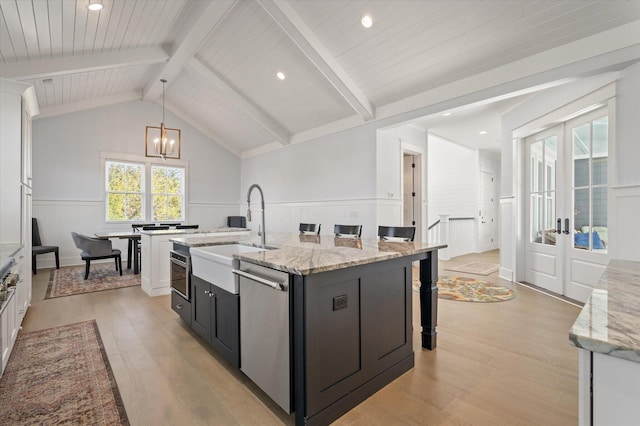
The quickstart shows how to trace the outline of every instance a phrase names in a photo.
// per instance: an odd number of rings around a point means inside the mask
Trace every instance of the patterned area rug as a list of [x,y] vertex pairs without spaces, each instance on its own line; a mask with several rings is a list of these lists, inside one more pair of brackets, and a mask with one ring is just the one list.
[[473,274],[486,276],[498,271],[499,267],[497,264],[481,262],[472,262],[456,266],[447,267],[444,269],[457,272]]
[[85,265],[62,268],[58,270],[54,269],[51,273],[45,299],[54,298],[73,295],[141,285],[140,275],[133,275],[133,269],[123,268],[123,275],[120,276],[113,263],[99,264],[91,265],[88,279],[84,280]]
[[[514,291],[505,287],[472,278],[458,277],[440,276],[438,280],[438,297],[443,299],[450,300],[472,302],[498,302],[510,300],[516,296]],[[413,286],[415,291],[419,292],[419,282],[415,281]]]
[[129,425],[128,418],[100,337],[96,322],[92,320],[33,332],[21,333],[18,337],[0,384],[0,423],[8,425],[47,425],[58,424],[81,425]]

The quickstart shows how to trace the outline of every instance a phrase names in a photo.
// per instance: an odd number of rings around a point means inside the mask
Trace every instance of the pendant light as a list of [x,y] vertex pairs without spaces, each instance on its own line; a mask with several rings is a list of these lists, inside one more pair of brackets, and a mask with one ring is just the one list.
[[146,126],[145,153],[146,157],[159,157],[164,160],[168,158],[175,159],[180,159],[181,139],[181,133],[180,129],[168,128],[165,125],[165,85],[168,80],[161,79],[163,87],[162,96],[162,121],[160,127],[152,126]]

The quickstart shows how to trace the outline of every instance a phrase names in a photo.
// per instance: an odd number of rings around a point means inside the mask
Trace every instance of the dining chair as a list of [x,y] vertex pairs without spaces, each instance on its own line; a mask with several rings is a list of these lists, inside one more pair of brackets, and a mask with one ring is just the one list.
[[34,275],[37,274],[36,260],[37,255],[48,253],[54,253],[56,265],[56,269],[59,269],[59,246],[46,246],[42,244],[37,218],[32,218],[32,272]]
[[143,231],[156,230],[169,230],[170,228],[170,226],[166,225],[152,225],[150,226],[143,226],[142,229]]
[[405,241],[414,241],[416,227],[412,226],[405,227],[395,226],[378,226],[378,235],[381,240],[390,239],[402,239]]
[[133,224],[131,225],[134,231],[140,231],[143,227],[156,226],[155,223],[149,223],[145,224]]
[[77,248],[81,250],[81,257],[86,263],[85,274],[84,279],[87,280],[89,273],[91,260],[97,260],[101,259],[114,258],[115,262],[116,271],[119,271],[122,277],[122,272],[121,251],[118,249],[113,249],[111,240],[95,238],[73,232],[71,232],[72,237]]
[[299,226],[299,230],[300,234],[314,234],[318,235],[320,234],[321,224],[300,223]]
[[353,236],[357,238],[361,238],[362,225],[350,225],[334,224],[334,233],[336,237],[347,236]]

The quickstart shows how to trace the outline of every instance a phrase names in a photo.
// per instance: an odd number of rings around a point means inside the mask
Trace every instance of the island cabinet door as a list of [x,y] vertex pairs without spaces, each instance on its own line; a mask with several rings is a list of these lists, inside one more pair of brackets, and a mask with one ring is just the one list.
[[211,299],[211,345],[226,359],[234,366],[240,368],[240,361],[239,342],[240,338],[239,331],[239,295],[230,293],[214,285],[211,285],[212,296]]
[[[296,375],[300,377],[299,363],[305,362],[305,381],[296,381],[296,386],[304,386],[304,391],[296,388],[296,412],[302,406],[305,411],[305,422],[316,424],[328,423],[344,412],[345,407],[353,407],[399,375],[413,366],[411,283],[411,260],[396,259],[306,276],[303,285],[295,289],[296,323],[300,320],[299,314],[304,316],[304,346],[296,346]],[[300,308],[300,292],[304,293],[304,314]]]
[[211,343],[211,299],[209,296],[211,293],[211,285],[207,282],[192,274],[192,321],[191,325],[194,331],[209,343]]

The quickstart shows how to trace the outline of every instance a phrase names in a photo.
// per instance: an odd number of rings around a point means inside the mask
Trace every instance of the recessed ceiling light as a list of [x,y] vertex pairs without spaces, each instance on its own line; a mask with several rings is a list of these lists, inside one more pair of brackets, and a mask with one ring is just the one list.
[[478,134],[483,135],[485,135],[489,132],[485,130],[483,130],[478,132],[480,133]]
[[445,117],[452,115],[452,112],[446,112],[441,115]]
[[277,78],[281,80],[285,80],[286,77],[284,73],[280,71],[276,73]]
[[88,10],[93,11],[100,11],[103,7],[102,1],[101,0],[97,1],[93,0],[89,0],[89,4],[86,6]]
[[371,28],[373,24],[373,20],[371,16],[369,15],[364,15],[361,20],[361,23],[363,27],[367,28]]

